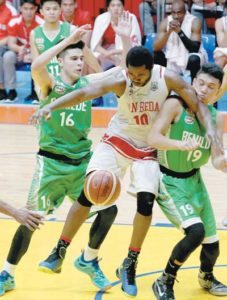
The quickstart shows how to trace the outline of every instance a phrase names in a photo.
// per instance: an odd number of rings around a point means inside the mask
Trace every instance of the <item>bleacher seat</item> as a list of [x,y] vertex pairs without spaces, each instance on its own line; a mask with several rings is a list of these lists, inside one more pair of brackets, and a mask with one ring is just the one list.
[[153,50],[153,46],[154,40],[156,36],[156,33],[150,33],[152,34],[148,34],[145,39],[144,44],[143,46],[148,49],[152,54]]
[[213,54],[214,50],[216,47],[216,39],[215,35],[211,34],[202,34],[202,43],[204,48],[207,52],[208,56],[208,61],[212,63],[213,62],[214,62]]

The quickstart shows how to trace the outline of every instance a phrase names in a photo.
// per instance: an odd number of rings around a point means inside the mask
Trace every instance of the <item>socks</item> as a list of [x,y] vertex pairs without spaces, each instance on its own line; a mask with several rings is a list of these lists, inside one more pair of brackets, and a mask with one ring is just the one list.
[[71,240],[63,236],[61,236],[59,240],[57,245],[56,250],[59,256],[59,257],[64,258],[66,251],[67,247],[70,245],[71,241]]
[[89,261],[93,260],[98,257],[98,255],[99,249],[96,249],[90,248],[88,245],[83,254],[83,256],[85,261]]
[[3,269],[4,270],[8,273],[13,277],[14,277],[16,266],[16,265],[11,264],[6,261],[5,261]]
[[182,265],[178,265],[174,263],[172,259],[169,259],[169,260],[165,269],[165,273],[168,274],[175,276],[176,276],[177,271],[178,271],[181,266]]
[[128,254],[128,258],[134,260],[132,261],[137,261],[138,257],[140,253],[141,248],[137,248],[131,247],[130,246]]

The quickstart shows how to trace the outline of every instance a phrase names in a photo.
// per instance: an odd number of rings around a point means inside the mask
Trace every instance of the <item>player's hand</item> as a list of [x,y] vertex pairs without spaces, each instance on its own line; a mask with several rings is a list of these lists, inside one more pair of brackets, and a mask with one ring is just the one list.
[[68,38],[69,45],[70,44],[74,44],[80,41],[85,34],[90,30],[92,29],[91,24],[87,24],[76,28]]
[[26,208],[19,208],[21,209],[16,209],[14,216],[14,217],[16,220],[17,221],[23,225],[25,225],[29,230],[33,231],[37,229],[39,229],[39,225],[42,224],[43,226],[43,221],[42,223],[43,218],[41,215],[34,211],[32,211]]
[[196,150],[199,146],[199,143],[194,139],[189,139],[186,141],[181,141],[179,145],[179,150],[186,151],[192,151]]
[[46,106],[36,111],[31,117],[29,123],[34,125],[39,124],[40,120],[43,118],[45,118],[47,120],[51,118],[51,110],[49,106],[50,105],[46,105]]
[[179,21],[173,20],[169,23],[169,27],[170,31],[175,31],[173,32],[179,33],[181,29],[181,23],[180,25]]
[[117,25],[113,23],[112,22],[112,26],[116,34],[122,37],[127,37],[129,38],[131,34],[132,30],[132,17],[128,11],[123,11],[123,12],[120,17],[119,15],[118,23]]
[[224,172],[227,173],[227,152],[226,154],[218,156],[219,157],[215,157],[212,159],[212,163],[215,168]]
[[215,157],[217,157],[224,154],[224,149],[221,141],[217,133],[216,129],[213,126],[208,129],[206,134],[207,138],[211,141],[212,146],[212,150],[214,154]]

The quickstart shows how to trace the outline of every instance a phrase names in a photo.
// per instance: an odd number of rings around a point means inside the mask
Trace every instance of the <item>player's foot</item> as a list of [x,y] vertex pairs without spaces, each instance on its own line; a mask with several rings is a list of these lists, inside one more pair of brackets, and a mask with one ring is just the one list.
[[65,247],[61,247],[57,252],[57,248],[55,247],[52,252],[48,257],[48,258],[39,264],[38,269],[40,271],[51,274],[56,273],[60,273],[61,271],[62,264],[66,253],[66,249]]
[[7,272],[3,270],[0,274],[0,296],[4,295],[5,293],[6,292],[14,289],[15,287],[15,282],[14,277],[13,277]]
[[74,265],[78,270],[88,275],[90,278],[93,284],[100,289],[100,290],[105,291],[111,288],[112,286],[111,284],[104,274],[100,268],[99,264],[99,260],[96,258],[93,260],[89,261],[85,261],[84,259],[84,255],[82,252],[82,255],[75,260]]
[[200,271],[198,277],[199,283],[201,287],[209,292],[210,294],[218,296],[226,296],[227,294],[227,286],[218,281],[214,276],[212,272],[211,273],[207,273]]
[[175,277],[169,274],[163,274],[153,283],[152,288],[152,289],[156,297],[156,299],[161,300],[175,300],[175,298],[173,288]]
[[134,260],[130,258],[125,258],[122,265],[116,270],[116,274],[119,279],[121,280],[122,284],[121,288],[123,292],[127,294],[128,296],[135,297],[137,294],[137,288],[135,279],[136,275],[137,260]]

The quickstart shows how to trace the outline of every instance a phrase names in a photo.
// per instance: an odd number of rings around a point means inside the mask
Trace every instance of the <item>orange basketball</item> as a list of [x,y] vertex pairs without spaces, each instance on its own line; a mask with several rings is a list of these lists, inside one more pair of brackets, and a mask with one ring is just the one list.
[[90,173],[86,178],[84,187],[84,191],[87,198],[87,199],[95,205],[109,205],[116,201],[120,193],[121,188],[119,179],[118,178],[115,174],[109,171],[103,170],[98,170]]

